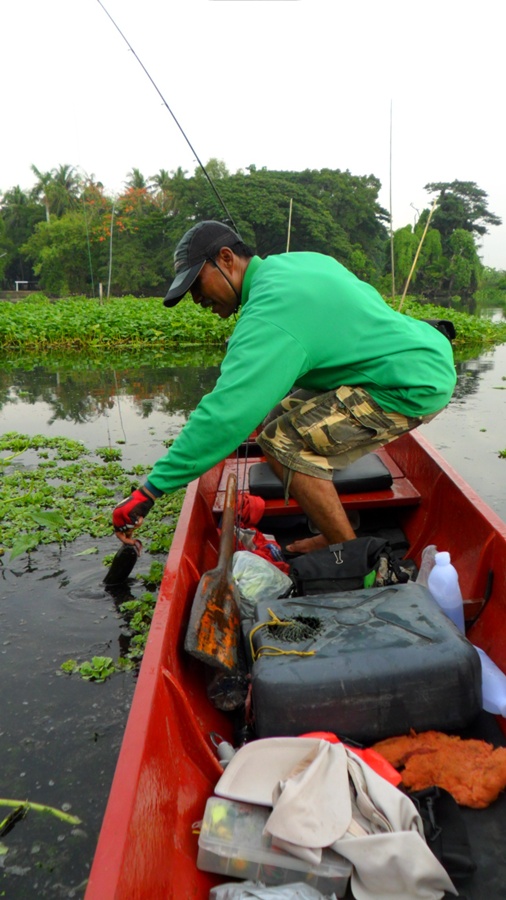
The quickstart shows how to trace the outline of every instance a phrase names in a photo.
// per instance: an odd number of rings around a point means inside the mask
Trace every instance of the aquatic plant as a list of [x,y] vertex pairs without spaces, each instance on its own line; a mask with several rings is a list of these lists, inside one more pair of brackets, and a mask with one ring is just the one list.
[[[135,472],[126,469],[117,461],[101,461],[80,442],[60,437],[28,436],[14,431],[0,436],[0,469],[2,473],[0,488],[0,503],[3,511],[2,530],[0,537],[0,555],[10,550],[9,561],[25,553],[35,551],[39,544],[57,543],[65,546],[84,534],[95,540],[112,534],[111,510],[115,503],[129,494],[133,485],[137,486],[150,467],[135,465]],[[184,496],[184,489],[160,499],[143,526],[143,540],[145,552],[168,552]],[[24,458],[30,463],[23,466]]]
[[[164,307],[161,298],[140,298],[130,297],[112,298],[104,302],[84,297],[76,297],[50,301],[42,294],[36,294],[15,304],[3,303],[0,321],[0,346],[5,350],[42,353],[53,350],[86,349],[87,353],[109,351],[117,353],[123,349],[139,350],[145,348],[151,352],[166,347],[182,349],[192,346],[222,346],[233,331],[234,321],[221,319],[209,310],[199,309],[190,299],[186,299],[170,310]],[[405,298],[402,312],[417,318],[447,318],[452,320],[457,330],[456,346],[468,343],[490,345],[506,341],[506,324],[497,323],[453,309],[418,302],[413,296]],[[386,301],[398,308],[399,298]]]

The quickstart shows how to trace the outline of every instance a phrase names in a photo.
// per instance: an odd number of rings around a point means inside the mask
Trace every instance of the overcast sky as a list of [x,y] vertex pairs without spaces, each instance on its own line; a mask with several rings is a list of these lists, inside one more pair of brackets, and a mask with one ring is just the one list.
[[[392,106],[392,188],[394,229],[413,221],[418,211],[431,204],[423,185],[432,181],[472,180],[488,194],[488,207],[505,222],[483,239],[482,256],[484,264],[506,270],[505,85],[504,29],[499,0],[467,4],[457,0],[242,0],[102,0],[148,70],[204,164],[213,156],[224,161],[232,173],[251,164],[272,169],[347,169],[354,175],[375,174],[383,184],[379,202],[390,209],[390,110]],[[129,171],[136,166],[147,178],[162,169],[194,171],[197,162],[161,99],[97,0],[0,0],[0,89],[1,95],[0,190],[33,187],[32,163],[44,171],[67,163],[103,182],[108,192],[120,192]]]

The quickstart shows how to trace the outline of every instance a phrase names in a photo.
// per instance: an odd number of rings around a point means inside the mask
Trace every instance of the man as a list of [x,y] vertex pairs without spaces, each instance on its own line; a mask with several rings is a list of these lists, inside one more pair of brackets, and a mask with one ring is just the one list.
[[136,490],[113,511],[113,525],[123,543],[132,543],[131,530],[139,526],[157,498],[186,485],[236,449],[262,421],[264,426],[258,441],[270,465],[320,533],[286,549],[301,552],[356,537],[331,480],[333,472],[432,418],[448,404],[456,381],[451,344],[436,328],[392,310],[374,288],[360,280],[331,257],[316,253],[289,253],[259,259],[245,246],[239,235],[223,223],[208,221],[193,226],[180,240],[174,256],[176,276],[163,303],[172,308],[189,290],[194,301],[225,319],[241,310],[214,390],[203,398],[167,454],[157,461],[144,487]]

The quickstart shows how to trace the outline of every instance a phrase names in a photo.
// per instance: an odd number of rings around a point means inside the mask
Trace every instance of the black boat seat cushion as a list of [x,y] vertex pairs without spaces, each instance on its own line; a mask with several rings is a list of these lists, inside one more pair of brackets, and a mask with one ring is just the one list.
[[[369,453],[343,469],[334,471],[333,482],[338,493],[363,493],[386,490],[391,487],[393,479],[388,468],[376,453]],[[249,492],[265,499],[278,499],[284,496],[282,483],[272,471],[266,462],[252,464],[249,470]]]

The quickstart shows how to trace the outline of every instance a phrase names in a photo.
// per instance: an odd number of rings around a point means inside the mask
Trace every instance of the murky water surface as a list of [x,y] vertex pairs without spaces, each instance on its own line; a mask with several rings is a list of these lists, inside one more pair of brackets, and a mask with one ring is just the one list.
[[[60,673],[60,664],[68,658],[89,659],[93,654],[118,657],[126,626],[117,609],[120,601],[143,592],[142,585],[131,584],[120,598],[106,591],[102,583],[105,572],[101,559],[118,547],[113,536],[102,541],[96,556],[76,555],[89,546],[86,537],[63,549],[52,545],[0,567],[0,796],[30,800],[68,810],[80,818],[81,825],[66,824],[45,813],[31,812],[2,839],[9,852],[0,855],[0,895],[13,899],[82,897],[135,684],[133,673],[118,674],[103,684],[93,684]],[[123,464],[152,463],[164,452],[163,440],[175,436],[202,395],[211,390],[218,373],[216,355],[200,358],[199,365],[191,364],[191,357],[156,364],[119,360],[115,366],[84,364],[82,358],[49,361],[32,369],[11,359],[4,361],[0,375],[0,434],[10,431],[81,439],[90,449],[122,443]],[[459,384],[449,408],[423,431],[427,437],[504,520],[506,516],[506,459],[499,459],[499,451],[506,449],[506,349],[506,345],[458,365]],[[140,560],[138,571],[148,571],[150,559]],[[9,811],[0,805],[0,821]]]

